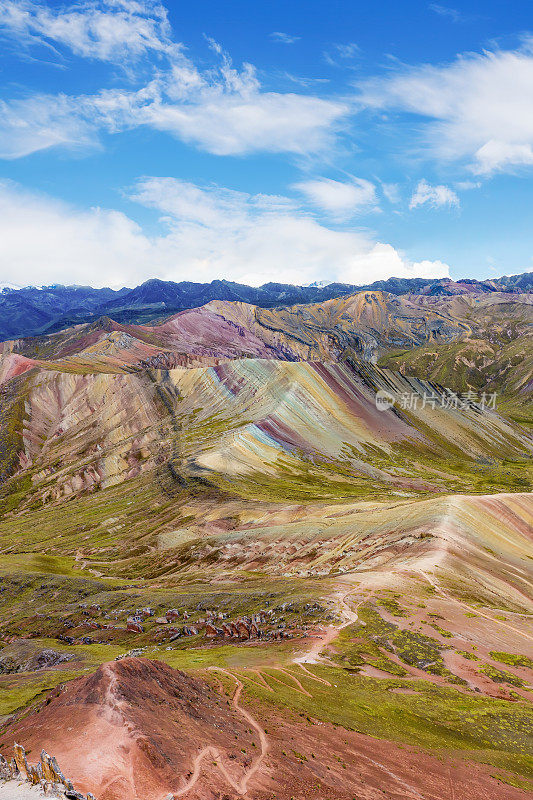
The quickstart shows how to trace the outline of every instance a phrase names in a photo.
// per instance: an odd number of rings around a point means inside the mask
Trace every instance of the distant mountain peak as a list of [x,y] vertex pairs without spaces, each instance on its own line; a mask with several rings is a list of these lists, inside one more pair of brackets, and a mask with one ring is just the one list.
[[434,279],[392,277],[361,286],[321,280],[305,286],[294,285],[272,281],[256,288],[224,279],[215,279],[208,283],[166,281],[160,278],[150,278],[132,289],[127,287],[117,290],[106,288],[96,289],[89,286],[66,286],[59,284],[37,287],[17,287],[11,284],[0,285],[0,341],[53,332],[78,324],[92,322],[103,316],[110,316],[118,323],[149,322],[190,308],[201,307],[214,300],[243,302],[263,308],[318,303],[362,291],[381,291],[396,295],[410,295],[445,296],[483,294],[493,292],[520,293],[533,291],[533,272],[487,280],[442,278]]

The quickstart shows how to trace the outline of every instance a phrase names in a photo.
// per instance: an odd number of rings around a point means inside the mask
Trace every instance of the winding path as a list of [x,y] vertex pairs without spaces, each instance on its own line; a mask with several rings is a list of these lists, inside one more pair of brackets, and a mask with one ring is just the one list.
[[[261,752],[250,767],[245,772],[241,779],[237,780],[231,776],[222,762],[222,757],[218,748],[211,745],[204,748],[195,756],[192,767],[192,771],[184,786],[173,795],[174,800],[187,794],[197,783],[201,776],[204,760],[209,757],[216,762],[216,766],[230,786],[241,796],[246,795],[249,782],[260,768],[269,749],[268,737],[265,731],[246,709],[239,704],[243,686],[243,682],[231,672],[219,666],[209,666],[208,670],[225,674],[236,682],[236,689],[232,699],[232,705],[256,731],[260,739]],[[318,663],[322,653],[343,628],[357,621],[358,613],[347,605],[346,600],[356,590],[351,590],[337,598],[340,610],[344,613],[345,621],[339,625],[330,627],[322,638],[317,639],[309,651],[294,659],[293,663],[298,664],[308,677],[327,686],[332,686],[327,680],[317,677],[306,668],[305,664]],[[303,686],[295,675],[283,668],[273,668],[290,678],[295,684],[292,690],[309,697],[313,696]],[[259,670],[250,670],[260,678],[261,685],[250,679],[244,678],[255,685],[273,691]],[[281,679],[269,674],[271,679],[291,688]]]
[[339,609],[344,613],[345,621],[339,625],[331,626],[327,629],[325,635],[317,639],[311,648],[303,654],[293,659],[293,663],[302,665],[305,664],[315,664],[320,662],[322,653],[337,636],[341,630],[358,621],[357,609],[363,601],[362,599],[355,609],[350,608],[346,602],[347,598],[357,592],[353,589],[348,591],[343,595],[336,598],[338,603]]
[[[243,682],[231,672],[219,666],[209,666],[208,670],[223,673],[235,681],[236,689],[232,699],[233,706],[258,733],[261,746],[261,752],[250,767],[244,773],[241,779],[237,780],[230,775],[222,762],[220,751],[214,746],[205,747],[195,756],[192,772],[186,783],[178,792],[174,793],[173,800],[184,796],[196,785],[201,776],[204,759],[211,758],[227,782],[241,797],[247,794],[249,782],[260,768],[269,749],[268,737],[265,731],[253,717],[239,703],[243,687]],[[305,665],[319,662],[321,654],[342,629],[358,620],[357,609],[351,609],[346,601],[349,596],[356,593],[356,590],[351,590],[337,598],[339,607],[343,612],[346,620],[339,625],[332,626],[327,630],[326,635],[315,642],[310,650],[293,660],[301,669],[307,677],[324,685],[331,686],[330,682],[313,674]],[[364,758],[396,781],[410,795],[424,800],[424,796],[416,789],[382,764],[359,752],[353,751],[358,758]],[[300,694],[312,697],[295,675],[286,669],[275,667],[271,671],[278,671],[290,678],[296,685],[292,687],[269,672],[267,677],[282,684]],[[261,685],[247,676],[242,678],[257,686],[273,691],[260,670],[252,668],[251,672],[258,676]]]
[[192,789],[200,778],[204,759],[208,757],[216,760],[216,765],[228,783],[236,792],[242,796],[246,795],[249,781],[256,773],[261,766],[269,748],[268,738],[264,730],[248,711],[239,704],[240,697],[243,689],[243,684],[234,674],[220,667],[212,666],[208,670],[220,672],[232,678],[236,684],[236,689],[232,699],[232,705],[258,733],[261,747],[261,752],[239,781],[235,780],[229,773],[222,762],[222,758],[219,749],[211,745],[203,749],[195,757],[191,776],[180,790],[174,794],[174,798],[182,797]]

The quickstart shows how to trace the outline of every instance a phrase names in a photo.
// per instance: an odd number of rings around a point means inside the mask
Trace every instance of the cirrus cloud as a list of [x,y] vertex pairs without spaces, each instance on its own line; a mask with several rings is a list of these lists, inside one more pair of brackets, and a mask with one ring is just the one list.
[[201,68],[185,54],[183,44],[174,41],[165,8],[149,0],[91,0],[53,9],[29,0],[8,0],[0,12],[0,31],[29,48],[36,42],[55,48],[61,47],[78,56],[125,64],[142,56],[146,57],[142,70],[131,71],[123,88],[102,89],[92,94],[79,95],[31,93],[1,100],[0,157],[15,158],[52,147],[80,149],[100,146],[102,133],[115,134],[135,127],[147,127],[164,132],[215,155],[246,155],[256,152],[310,154],[334,147],[336,137],[351,109],[346,101],[302,93],[265,91],[252,64],[244,63],[240,69],[234,67],[229,56],[216,41],[206,39],[216,61],[213,65]]
[[376,187],[370,181],[360,178],[353,178],[349,181],[340,181],[324,178],[296,182],[293,187],[304,194],[311,203],[337,220],[345,220],[362,211],[378,210],[378,202],[376,194]]
[[74,5],[62,5],[55,8],[32,0],[4,0],[0,10],[0,33],[26,47],[39,44],[56,51],[59,46],[65,48],[77,56],[120,63],[126,58],[137,58],[150,52],[171,55],[181,48],[172,41],[171,29],[164,6],[152,0],[84,0]]
[[0,127],[0,158],[12,159],[53,147],[64,147],[72,150],[99,147],[102,133],[114,134],[137,127],[148,127],[158,130],[215,155],[246,155],[258,152],[289,153],[301,155],[314,153],[334,145],[335,132],[348,110],[344,104],[316,97],[291,93],[232,90],[223,82],[209,84],[195,81],[194,90],[186,82],[191,76],[185,76],[185,82],[175,74],[155,81],[137,91],[104,90],[94,95],[76,96],[38,94],[12,102],[0,101],[2,120]]
[[274,41],[285,44],[293,44],[300,40],[300,36],[291,35],[284,32],[277,31],[272,33],[268,36]]

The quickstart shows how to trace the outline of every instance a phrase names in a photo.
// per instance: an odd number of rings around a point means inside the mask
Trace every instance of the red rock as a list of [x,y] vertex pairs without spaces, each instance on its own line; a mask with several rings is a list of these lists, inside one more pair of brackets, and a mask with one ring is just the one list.
[[239,638],[246,639],[250,639],[250,628],[246,623],[241,620],[237,620],[236,624],[236,628],[238,633]]
[[140,633],[144,632],[144,628],[140,623],[132,621],[128,621],[127,624],[126,630],[129,632],[133,632]]

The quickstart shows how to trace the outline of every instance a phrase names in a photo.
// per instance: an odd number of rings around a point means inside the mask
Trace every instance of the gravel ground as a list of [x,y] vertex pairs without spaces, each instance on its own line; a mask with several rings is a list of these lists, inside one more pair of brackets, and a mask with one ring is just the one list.
[[0,781],[0,800],[37,800],[44,797],[44,795],[38,787],[31,786],[26,783],[22,783],[16,780],[12,780],[10,781]]

